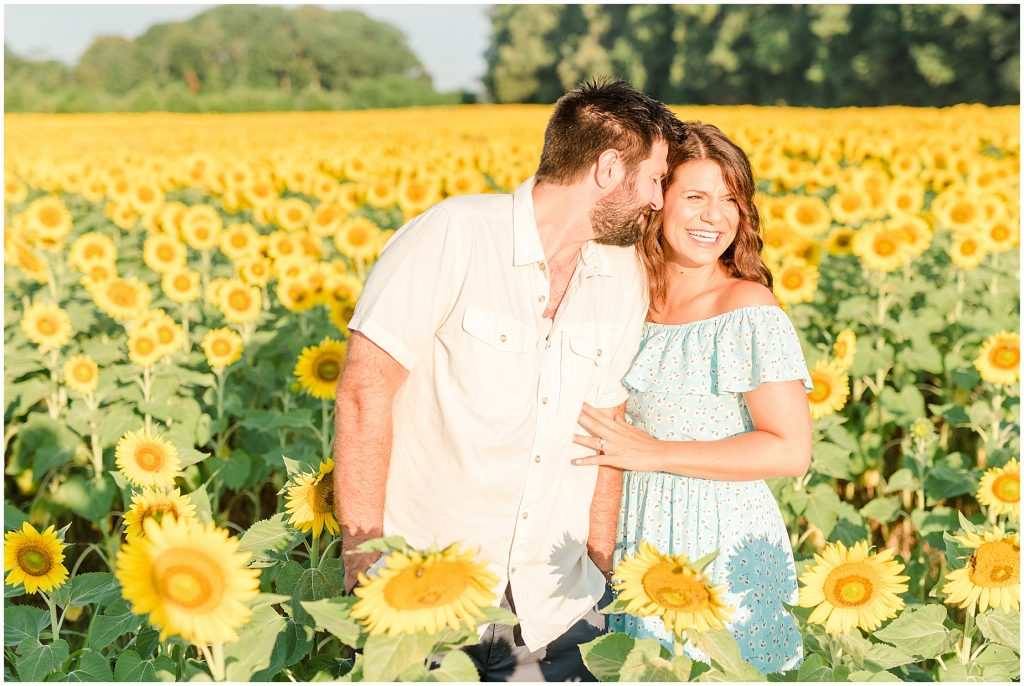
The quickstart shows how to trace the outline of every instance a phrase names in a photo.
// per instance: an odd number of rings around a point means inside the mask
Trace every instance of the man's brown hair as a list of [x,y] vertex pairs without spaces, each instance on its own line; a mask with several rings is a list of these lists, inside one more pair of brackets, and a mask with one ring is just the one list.
[[559,98],[547,126],[540,163],[535,175],[535,182],[566,186],[580,180],[602,152],[611,149],[619,151],[623,161],[627,179],[641,162],[649,156],[654,142],[660,139],[668,140],[678,134],[680,123],[667,107],[621,80],[596,80],[586,82]]

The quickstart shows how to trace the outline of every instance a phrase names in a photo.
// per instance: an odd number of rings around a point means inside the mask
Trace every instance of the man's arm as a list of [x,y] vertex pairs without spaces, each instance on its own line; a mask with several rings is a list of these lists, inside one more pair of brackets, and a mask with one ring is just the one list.
[[336,393],[335,435],[335,502],[341,529],[346,591],[352,591],[360,572],[365,572],[380,554],[351,552],[362,542],[382,535],[385,491],[392,446],[392,408],[395,395],[408,376],[408,371],[386,352],[361,333],[354,331],[349,341],[346,365]]
[[[613,555],[617,536],[617,522],[622,491],[622,470],[610,467],[600,467],[590,511],[590,528],[587,546],[590,557],[597,567],[607,576],[611,571]],[[625,404],[616,407],[596,411],[606,413],[609,417],[624,416]]]

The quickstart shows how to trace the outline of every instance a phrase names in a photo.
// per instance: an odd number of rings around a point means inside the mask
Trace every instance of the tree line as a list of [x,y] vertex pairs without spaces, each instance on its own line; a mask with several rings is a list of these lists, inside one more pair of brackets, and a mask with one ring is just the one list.
[[460,101],[463,95],[436,93],[431,78],[398,29],[353,10],[332,11],[310,5],[290,10],[277,6],[227,5],[210,9],[186,21],[154,25],[135,40],[112,36],[96,38],[72,68],[55,61],[35,61],[22,58],[5,49],[5,103],[7,111],[95,111],[114,110],[225,111],[310,109],[342,109],[448,103]]
[[1020,7],[1008,5],[496,5],[489,8],[492,30],[485,84],[495,102],[548,103],[582,80],[601,75],[621,76],[658,99],[675,104],[738,104],[810,106],[864,106],[887,105],[941,106],[975,101],[992,105],[1019,103]]

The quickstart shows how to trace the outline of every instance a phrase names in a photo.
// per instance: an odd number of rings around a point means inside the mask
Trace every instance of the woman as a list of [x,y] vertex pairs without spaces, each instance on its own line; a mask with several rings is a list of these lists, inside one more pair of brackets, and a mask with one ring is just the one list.
[[[722,599],[734,609],[728,627],[738,641],[743,657],[765,673],[790,670],[802,661],[802,641],[794,619],[782,605],[798,602],[792,547],[778,507],[763,478],[804,475],[810,462],[811,426],[806,393],[813,388],[794,328],[771,293],[772,275],[760,256],[759,216],[753,202],[754,183],[748,157],[714,125],[687,123],[685,137],[669,148],[669,173],[664,182],[664,207],[640,251],[650,280],[651,306],[639,351],[624,381],[630,393],[626,408],[629,420],[607,420],[586,406],[579,422],[592,436],[577,436],[575,441],[599,453],[574,462],[583,465],[608,465],[625,470],[616,559],[633,552],[642,539],[668,554],[685,554],[692,562],[717,549],[719,553],[706,570],[712,584],[726,586]],[[655,637],[670,645],[671,640],[660,619],[613,615],[609,627],[639,637]],[[705,655],[688,643],[684,650],[693,658],[708,660]]]

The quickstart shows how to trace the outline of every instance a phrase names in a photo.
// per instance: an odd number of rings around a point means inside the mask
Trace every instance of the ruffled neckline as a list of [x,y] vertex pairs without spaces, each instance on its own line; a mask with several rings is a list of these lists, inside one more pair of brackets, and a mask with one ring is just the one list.
[[777,305],[752,305],[737,308],[701,319],[677,324],[660,323],[647,321],[643,322],[645,326],[671,328],[680,328],[715,322],[721,318],[732,316],[737,316],[751,310],[763,309],[770,310],[777,310],[785,314],[781,307]]

